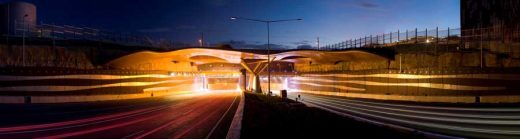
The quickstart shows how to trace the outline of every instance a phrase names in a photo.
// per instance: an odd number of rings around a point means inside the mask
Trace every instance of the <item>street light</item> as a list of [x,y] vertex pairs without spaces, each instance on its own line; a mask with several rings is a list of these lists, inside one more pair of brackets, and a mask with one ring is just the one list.
[[28,17],[28,14],[25,14],[22,19],[23,31],[22,44],[23,42],[22,47],[22,63],[24,67],[26,66],[25,57],[25,34],[27,29],[25,21],[25,18]]
[[265,23],[267,27],[267,53],[268,59],[267,57],[268,63],[267,61],[268,79],[268,93],[272,92],[271,91],[270,80],[271,69],[270,71],[270,65],[271,61],[270,56],[270,23],[280,22],[293,21],[299,21],[304,19],[292,19],[274,20],[264,20],[247,18],[239,17],[232,17],[229,19],[234,20],[243,20],[259,22]]

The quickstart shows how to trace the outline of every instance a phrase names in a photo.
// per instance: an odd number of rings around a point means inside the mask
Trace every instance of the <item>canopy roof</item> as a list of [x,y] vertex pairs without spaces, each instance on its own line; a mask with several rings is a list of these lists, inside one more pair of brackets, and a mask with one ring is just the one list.
[[[208,48],[187,48],[164,52],[143,51],[134,53],[118,58],[106,64],[115,68],[134,67],[137,65],[161,63],[174,63],[187,62],[195,64],[220,63],[229,63],[238,64],[243,61],[247,63],[256,62],[267,62],[267,56],[263,50],[254,51],[248,50],[235,50]],[[372,61],[386,60],[390,59],[382,55],[360,50],[329,51],[307,50],[290,50],[288,51],[274,51],[274,53],[269,56],[275,61],[281,61],[297,63],[307,63],[309,62],[323,64],[334,64],[340,62]]]

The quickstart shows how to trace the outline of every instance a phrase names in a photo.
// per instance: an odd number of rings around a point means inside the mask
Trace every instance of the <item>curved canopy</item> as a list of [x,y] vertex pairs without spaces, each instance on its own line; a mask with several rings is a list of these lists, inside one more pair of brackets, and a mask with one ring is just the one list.
[[[120,69],[141,67],[144,65],[148,65],[167,64],[164,66],[153,66],[155,70],[167,70],[166,67],[171,64],[184,63],[188,63],[191,65],[196,64],[219,63],[229,63],[238,64],[242,62],[263,62],[267,61],[267,55],[262,52],[264,50],[258,50],[258,53],[252,52],[248,52],[237,50],[206,48],[186,48],[184,49],[175,50],[167,52],[158,52],[146,51],[138,52],[121,57],[107,63],[107,65],[116,68],[120,68]],[[374,53],[358,50],[330,51],[306,50],[291,50],[289,51],[279,52],[271,54],[271,58],[275,61],[281,61],[297,63],[302,63],[307,62],[327,64],[334,64],[340,62],[372,61],[388,60],[388,58]]]

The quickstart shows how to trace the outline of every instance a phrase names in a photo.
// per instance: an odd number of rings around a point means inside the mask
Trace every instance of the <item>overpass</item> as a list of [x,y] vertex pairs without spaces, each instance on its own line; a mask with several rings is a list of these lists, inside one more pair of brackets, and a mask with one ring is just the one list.
[[[227,73],[237,73],[241,69],[245,69],[250,77],[245,77],[246,73],[244,73],[243,82],[243,89],[249,89],[261,92],[261,86],[260,75],[265,74],[268,61],[266,51],[262,50],[250,51],[226,49],[202,48],[187,48],[166,52],[160,52],[144,51],[135,53],[118,58],[106,64],[110,67],[117,69],[150,70],[160,70],[174,72],[196,72],[205,76],[209,76],[217,74]],[[289,50],[287,51],[275,51],[271,55],[271,71],[280,75],[291,75],[295,72],[294,68],[294,64],[334,64],[342,62],[356,62],[363,61],[367,62],[374,61],[386,61],[394,57],[361,50],[327,51],[309,50]],[[227,68],[222,68],[216,72],[214,68],[223,67],[225,63]],[[210,68],[203,67],[209,65]],[[248,88],[244,85],[250,85]]]

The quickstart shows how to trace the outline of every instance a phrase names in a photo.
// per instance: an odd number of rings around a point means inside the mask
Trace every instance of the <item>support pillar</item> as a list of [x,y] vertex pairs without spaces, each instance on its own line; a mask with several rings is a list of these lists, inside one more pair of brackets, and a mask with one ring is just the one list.
[[254,75],[254,80],[253,89],[254,93],[262,93],[262,89],[260,83],[261,85],[261,83],[259,75]]
[[241,69],[240,71],[242,75],[242,85],[241,89],[244,90],[248,89],[247,88],[247,70],[245,69]]

